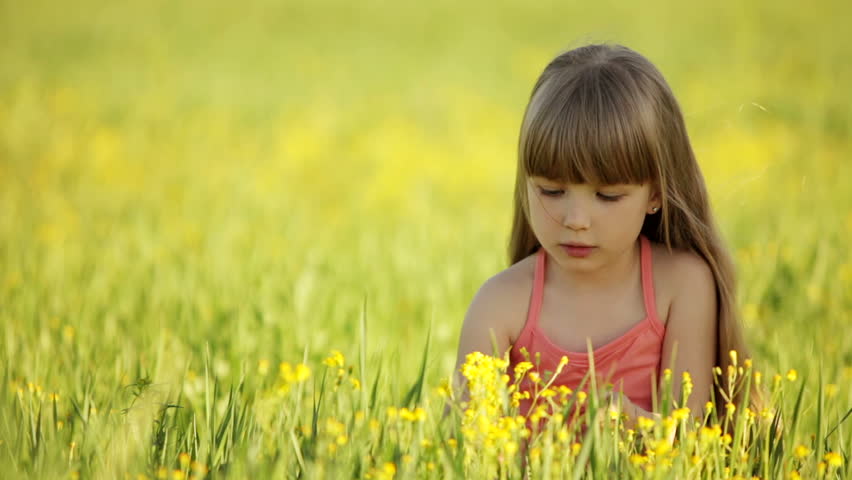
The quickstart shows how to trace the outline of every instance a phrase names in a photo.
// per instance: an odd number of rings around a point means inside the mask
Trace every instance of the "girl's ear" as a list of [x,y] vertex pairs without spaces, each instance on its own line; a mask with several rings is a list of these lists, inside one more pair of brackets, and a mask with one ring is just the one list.
[[661,208],[661,195],[657,186],[652,186],[648,201],[648,208],[649,212],[652,211],[655,213],[657,211]]

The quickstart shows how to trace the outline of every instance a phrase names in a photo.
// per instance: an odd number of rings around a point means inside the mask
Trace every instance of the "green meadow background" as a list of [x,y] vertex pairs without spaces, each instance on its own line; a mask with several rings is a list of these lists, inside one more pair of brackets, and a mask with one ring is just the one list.
[[[804,385],[803,425],[814,425],[819,388],[826,392],[825,416],[835,425],[852,403],[852,106],[852,35],[848,26],[852,5],[845,1],[665,2],[477,2],[203,1],[0,2],[0,387],[0,470],[5,478],[151,478],[180,467],[178,436],[169,437],[162,411],[208,416],[226,406],[202,402],[215,378],[220,402],[242,378],[246,425],[260,424],[281,362],[310,365],[313,385],[323,377],[323,359],[336,349],[376,387],[383,406],[398,403],[417,380],[429,337],[424,383],[434,387],[452,371],[461,321],[474,293],[485,280],[505,267],[520,119],[534,81],[551,57],[568,48],[590,42],[620,42],[646,55],[661,69],[679,98],[720,226],[738,264],[740,305],[756,366],[771,375],[795,369]],[[234,450],[230,471],[205,460],[212,474],[242,478],[286,472],[286,454],[264,445]],[[850,447],[850,428],[844,424],[833,441]],[[260,434],[247,429],[245,445]]]

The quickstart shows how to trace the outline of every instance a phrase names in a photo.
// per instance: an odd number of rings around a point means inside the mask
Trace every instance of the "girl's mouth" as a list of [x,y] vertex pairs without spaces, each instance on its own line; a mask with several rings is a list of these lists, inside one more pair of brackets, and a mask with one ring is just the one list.
[[560,247],[570,256],[578,258],[582,258],[587,256],[591,254],[596,247],[592,246],[579,245],[565,244],[560,244]]

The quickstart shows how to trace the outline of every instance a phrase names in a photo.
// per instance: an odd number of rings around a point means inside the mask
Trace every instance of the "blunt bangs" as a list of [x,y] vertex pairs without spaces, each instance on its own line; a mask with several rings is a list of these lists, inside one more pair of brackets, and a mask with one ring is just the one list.
[[652,145],[660,137],[656,133],[659,127],[653,112],[654,108],[635,79],[625,70],[612,65],[597,64],[588,67],[579,72],[565,72],[551,76],[534,91],[524,120],[520,145],[521,165],[528,176],[537,176],[568,183],[582,183],[603,185],[620,184],[643,184],[656,178],[658,169]]

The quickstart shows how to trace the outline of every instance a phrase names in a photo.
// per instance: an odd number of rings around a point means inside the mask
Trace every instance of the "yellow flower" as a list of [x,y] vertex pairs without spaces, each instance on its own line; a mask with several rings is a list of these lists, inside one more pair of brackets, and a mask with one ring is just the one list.
[[514,369],[515,375],[517,379],[533,368],[533,363],[526,361],[522,361],[517,364]]
[[672,414],[673,419],[679,421],[681,420],[685,420],[689,418],[690,410],[688,407],[682,407],[684,408],[676,409]]
[[693,383],[690,375],[688,371],[684,371],[682,374],[682,383],[683,397],[682,401],[684,402],[688,399],[691,394],[693,390]]
[[613,421],[618,419],[620,415],[619,411],[615,408],[610,408],[608,412],[610,420],[614,420]]
[[538,447],[533,447],[530,451],[530,457],[531,461],[535,462],[536,461],[540,458],[541,454],[541,449]]
[[448,398],[451,394],[451,389],[449,380],[445,378],[440,382],[438,387],[435,388],[437,395],[442,398]]
[[261,359],[258,363],[258,371],[259,375],[264,376],[268,373],[270,365],[270,364],[269,360],[265,359]]
[[737,366],[738,362],[738,358],[737,353],[735,350],[731,350],[729,353],[730,358],[733,365],[736,366]]
[[659,458],[667,453],[671,450],[671,444],[665,439],[661,439],[659,440],[652,440],[651,445],[653,449],[654,455]]
[[179,455],[179,462],[181,466],[181,468],[185,469],[189,467],[190,463],[190,457],[188,453],[184,452]]
[[639,416],[637,420],[637,424],[640,430],[647,431],[651,430],[655,424],[654,420],[648,418],[643,416]]
[[206,465],[197,461],[193,461],[191,465],[192,470],[198,475],[196,476],[200,476],[202,477],[208,473],[208,469]]
[[295,374],[296,382],[304,382],[310,378],[311,372],[310,368],[307,365],[299,363],[301,364],[297,364]]
[[399,416],[403,419],[412,422],[422,421],[425,420],[426,414],[424,408],[418,407],[412,411],[406,408],[399,409]]
[[326,431],[333,435],[339,435],[345,432],[346,426],[341,422],[333,418],[326,418]]
[[345,359],[342,353],[337,350],[333,350],[330,356],[323,360],[324,364],[330,367],[344,367]]
[[505,450],[508,455],[513,455],[517,452],[518,448],[518,446],[517,442],[511,441],[510,441],[505,444]]
[[827,384],[825,389],[825,393],[828,398],[832,398],[833,397],[837,394],[839,390],[837,385],[835,384]]
[[715,425],[712,427],[702,427],[700,434],[702,442],[707,443],[713,441],[721,436],[721,428],[719,425]]
[[787,372],[786,376],[788,380],[792,382],[796,381],[797,377],[797,372],[795,369],[791,369]]
[[840,467],[842,464],[842,459],[841,455],[835,452],[827,452],[824,457],[829,466],[834,467]]
[[811,450],[807,447],[804,445],[798,445],[794,450],[794,454],[796,457],[801,459],[806,457],[810,454]]

